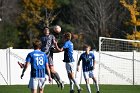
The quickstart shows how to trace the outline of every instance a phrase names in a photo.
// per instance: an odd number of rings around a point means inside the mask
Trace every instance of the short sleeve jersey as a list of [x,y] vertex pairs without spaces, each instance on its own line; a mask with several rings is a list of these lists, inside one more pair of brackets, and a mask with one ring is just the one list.
[[30,62],[31,66],[31,77],[44,78],[45,77],[46,65],[48,62],[48,61],[47,57],[45,53],[40,51],[41,50],[34,50],[34,51],[29,53],[26,58],[26,62]]
[[53,49],[54,44],[53,46],[53,40],[55,40],[55,39],[54,35],[47,35],[49,36],[45,36],[41,37],[42,47],[41,46],[41,51],[48,53],[49,52],[52,47]]
[[73,43],[69,40],[65,42],[63,46],[64,50],[64,60],[62,61],[67,62],[74,62],[73,53]]
[[90,71],[93,66],[93,63],[95,59],[95,57],[93,53],[89,53],[89,54],[84,53],[82,54],[81,55],[79,59],[81,61],[82,59],[82,64],[83,72]]

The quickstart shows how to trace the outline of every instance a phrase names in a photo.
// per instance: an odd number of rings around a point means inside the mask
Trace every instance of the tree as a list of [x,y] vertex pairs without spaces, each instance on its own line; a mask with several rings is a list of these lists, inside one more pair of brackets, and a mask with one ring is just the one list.
[[18,14],[20,10],[21,9],[19,9],[17,4],[19,0],[12,0],[12,3],[11,0],[0,0],[0,20],[1,18],[0,23],[0,48],[7,48],[9,47],[18,48],[19,39],[17,38],[19,38],[18,35],[19,32],[18,31],[15,24],[16,20],[15,21],[17,14],[18,16]]
[[12,25],[15,21],[17,15],[19,14],[20,10],[20,9],[17,3],[20,1],[18,0],[12,0],[12,3],[11,0],[0,0],[0,17],[2,20],[3,21],[10,23],[12,23]]
[[140,18],[137,18],[137,16],[140,16],[140,10],[138,8],[137,4],[137,0],[133,0],[133,3],[131,4],[129,4],[125,1],[127,0],[120,0],[120,2],[123,6],[129,10],[131,18],[130,23],[135,26],[140,26]]
[[[130,3],[129,5],[127,1],[126,3],[126,0],[120,0],[120,3],[126,8],[127,8],[130,13],[131,18],[129,22],[128,22],[130,25],[134,27],[133,32],[132,34],[127,34],[127,36],[125,36],[129,39],[138,40],[140,40],[140,33],[137,29],[137,27],[140,27],[140,8],[137,6],[139,5],[140,1],[138,4],[138,1],[137,0],[133,0],[132,4]],[[136,47],[140,47],[140,44],[134,43],[132,44]]]
[[23,0],[21,1],[22,11],[18,19],[17,23],[18,27],[21,31],[20,35],[21,37],[20,41],[21,40],[22,40],[21,45],[21,47],[23,43],[24,44],[28,45],[24,47],[31,47],[32,45],[32,43],[33,39],[38,37],[40,33],[40,32],[45,26],[49,27],[55,19],[59,12],[57,9],[59,6],[60,8],[59,4],[56,4],[55,0]]
[[0,48],[4,48],[2,49],[10,47],[17,48],[18,48],[19,39],[18,38],[18,31],[16,27],[12,24],[4,22],[5,23],[0,22],[2,23],[0,26],[1,30],[0,28],[0,36],[1,34],[0,39]]
[[[113,37],[120,37],[120,34],[117,35],[116,33],[122,33],[117,29],[121,28],[123,19],[124,21],[125,16],[125,12],[120,11],[123,9],[120,6],[119,0],[72,0],[71,5],[66,9],[69,9],[69,11],[68,10],[64,10],[69,12],[68,15],[71,15],[68,17],[65,15],[68,20],[67,19],[67,23],[68,23],[72,24],[75,28],[75,30],[76,32],[84,35],[84,42],[82,43],[88,43],[92,45],[92,47],[94,47],[98,48],[98,40],[100,36]],[[81,45],[83,44],[78,44]],[[65,11],[64,13],[66,13]]]

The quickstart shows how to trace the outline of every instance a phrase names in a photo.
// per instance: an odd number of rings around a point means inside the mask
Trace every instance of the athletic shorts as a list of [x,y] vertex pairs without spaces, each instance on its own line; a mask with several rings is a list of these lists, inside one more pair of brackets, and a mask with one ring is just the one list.
[[27,86],[31,89],[37,89],[39,87],[41,89],[42,89],[46,86],[45,85],[46,78],[30,78],[29,85]]
[[49,66],[54,65],[52,56],[48,56],[48,62]]
[[69,73],[74,73],[75,71],[75,67],[74,62],[69,62],[71,63],[66,63],[65,66],[68,74]]
[[93,78],[94,76],[93,70],[84,72],[83,71],[84,79]]

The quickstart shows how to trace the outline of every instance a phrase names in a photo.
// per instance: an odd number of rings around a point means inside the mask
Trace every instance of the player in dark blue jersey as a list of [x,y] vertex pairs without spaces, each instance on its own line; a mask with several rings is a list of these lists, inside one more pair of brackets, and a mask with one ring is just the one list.
[[[42,36],[40,40],[41,40],[42,43],[41,50],[42,51],[46,53],[48,57],[48,62],[50,69],[52,80],[53,78],[56,82],[59,88],[60,85],[62,90],[64,87],[64,82],[61,80],[59,75],[54,69],[53,54],[53,52],[55,48],[54,41],[55,43],[55,36],[53,34],[55,33],[52,34],[51,35],[48,27],[45,27],[44,30],[44,36]],[[18,63],[21,68],[24,68],[25,64],[23,64],[19,62]],[[47,72],[46,73],[47,75]]]
[[29,53],[26,58],[26,62],[24,68],[22,72],[21,79],[23,78],[24,74],[24,73],[29,65],[30,63],[31,67],[31,71],[30,75],[29,88],[31,89],[31,93],[37,93],[37,88],[39,88],[39,93],[43,93],[44,88],[46,79],[45,77],[45,73],[46,69],[48,71],[49,81],[50,82],[51,82],[51,78],[50,71],[48,63],[48,59],[45,53],[41,51],[40,52],[41,45],[41,41],[39,40],[37,40],[33,42],[34,51]]
[[64,87],[64,82],[61,80],[59,75],[54,69],[53,54],[54,48],[55,50],[55,45],[54,44],[55,40],[56,40],[54,35],[50,34],[49,28],[47,26],[44,30],[44,36],[41,37],[42,46],[41,47],[41,51],[42,51],[46,53],[48,57],[48,61],[51,73],[51,77],[55,80],[59,88],[60,85],[62,90]]
[[97,93],[99,93],[99,86],[95,77],[94,76],[94,72],[93,71],[95,68],[95,57],[93,53],[90,53],[90,51],[91,47],[89,45],[85,45],[84,48],[85,52],[82,54],[81,55],[79,59],[78,63],[77,67],[78,65],[77,70],[78,72],[79,70],[80,61],[82,60],[82,65],[83,73],[87,88],[88,92],[89,93],[91,93],[91,91],[89,83],[89,78],[92,78],[94,82],[96,87]]
[[58,48],[57,43],[56,41],[56,45],[57,47],[56,48],[60,51],[64,51],[64,60],[62,60],[66,63],[65,67],[66,65],[66,68],[68,76],[70,83],[70,93],[74,93],[74,89],[73,85],[75,84],[77,86],[78,92],[79,93],[81,92],[81,89],[79,85],[75,79],[74,77],[74,73],[75,69],[74,70],[75,66],[74,68],[75,64],[74,65],[73,51],[73,43],[71,41],[71,33],[67,32],[64,36],[65,42],[62,48],[60,48],[62,49]]

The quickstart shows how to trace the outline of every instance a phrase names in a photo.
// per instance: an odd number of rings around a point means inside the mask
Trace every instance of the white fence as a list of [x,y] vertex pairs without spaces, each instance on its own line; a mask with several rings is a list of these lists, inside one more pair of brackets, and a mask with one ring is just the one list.
[[[33,51],[33,49],[15,49],[10,48],[6,49],[0,49],[0,85],[7,85],[24,84],[28,84],[28,83],[30,76],[30,68],[28,68],[24,75],[23,79],[20,79],[20,76],[22,72],[22,70],[18,64],[17,62],[19,61],[20,62],[24,63],[26,57],[29,52]],[[65,63],[61,60],[63,60],[63,54],[64,56],[63,52],[59,52],[61,53],[54,53],[54,63],[55,69],[59,74],[61,79],[67,84],[69,83],[69,81],[67,77],[66,69],[65,68]],[[77,73],[76,77],[79,83],[84,83],[83,77],[81,71]],[[82,52],[76,51],[74,51],[74,55],[75,63],[75,65],[79,57]],[[54,81],[51,83],[56,84],[56,82]],[[46,82],[47,84],[49,83],[47,82]],[[76,67],[75,68],[76,70]]]
[[[20,77],[22,70],[17,63],[19,61],[24,63],[26,56],[29,52],[34,51],[31,49],[15,49],[10,48],[6,49],[0,49],[0,85],[7,85],[24,84],[28,84],[28,83],[30,76],[30,69],[29,67],[25,73],[25,77],[24,75],[23,79],[20,79]],[[125,76],[122,72],[124,70],[120,71],[116,70],[116,64],[113,65],[109,63],[107,63],[102,60],[102,63],[101,61],[99,66],[98,62],[99,64],[99,54],[98,52],[94,52],[96,59],[97,62],[95,71],[95,75],[98,80],[99,77],[99,83],[102,84],[132,84],[131,80],[133,79],[126,76],[132,76],[130,75],[131,73],[129,72],[133,72],[132,65],[132,63],[128,62],[125,63],[125,65],[119,65],[119,67],[126,66],[128,66],[128,71],[125,72]],[[54,63],[55,69],[59,74],[62,80],[67,84],[69,84],[69,79],[68,81],[67,74],[65,68],[65,64],[66,63],[62,62],[64,53],[62,52],[58,53],[54,53]],[[77,79],[79,83],[85,84],[85,82],[83,78],[82,71],[81,71],[77,73],[76,78]],[[75,63],[77,63],[79,57],[81,53],[84,53],[81,51],[76,51],[75,49],[74,54]],[[136,70],[135,68],[136,73],[140,73],[140,68],[139,70],[140,64],[139,62],[136,66]],[[113,63],[121,64],[121,62],[117,62],[119,61],[116,59],[115,59],[111,61],[113,61]],[[109,57],[104,55],[103,57],[102,55],[102,59],[104,59],[104,58],[109,60],[111,58]],[[136,84],[140,84],[140,79],[137,79]],[[132,58],[132,55],[128,53],[125,52],[126,54]],[[135,75],[135,78],[140,78],[140,76],[139,75]],[[119,52],[115,54],[118,55],[122,55],[120,54],[124,52],[119,53]],[[138,54],[138,58],[140,61],[139,52]],[[92,83],[92,80],[90,80],[90,83]],[[53,83],[54,84],[56,84],[54,80]],[[106,76],[111,75],[108,77]],[[112,51],[113,55],[115,52],[113,53]],[[47,84],[49,83],[47,82],[46,82]]]

